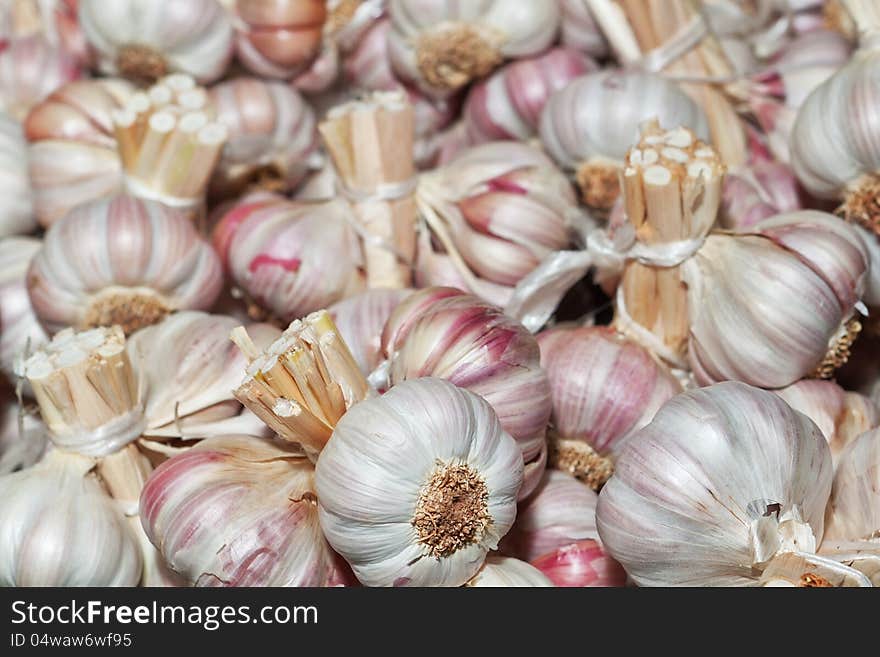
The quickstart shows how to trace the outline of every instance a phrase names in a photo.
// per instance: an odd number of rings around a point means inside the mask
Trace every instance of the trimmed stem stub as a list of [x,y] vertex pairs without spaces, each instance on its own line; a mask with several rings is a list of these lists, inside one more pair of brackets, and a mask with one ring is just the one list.
[[449,464],[439,463],[423,487],[411,522],[417,533],[419,543],[423,545],[431,556],[437,558],[449,557],[460,549],[481,541],[492,520],[488,506],[489,493],[484,480],[474,469],[465,464]]
[[147,288],[139,289],[122,289],[110,289],[103,291],[92,299],[87,308],[80,325],[84,329],[105,326],[119,325],[128,336],[138,329],[158,323],[174,310],[168,302],[156,292]]
[[153,48],[142,44],[128,44],[119,49],[116,61],[116,67],[120,75],[139,84],[150,84],[167,74],[169,69],[168,64],[164,57]]
[[861,177],[846,195],[844,202],[836,211],[838,215],[851,222],[859,224],[880,237],[880,175],[872,174]]
[[581,193],[581,197],[585,204],[592,208],[603,210],[610,210],[620,195],[621,190],[620,181],[620,167],[614,162],[602,160],[591,160],[581,164],[577,169],[575,174],[576,182]]
[[852,317],[842,325],[832,340],[828,351],[822,361],[813,372],[812,378],[831,379],[836,370],[845,364],[849,359],[853,344],[864,326],[858,317]]
[[568,473],[598,492],[612,475],[614,470],[613,463],[610,458],[601,455],[586,442],[579,440],[562,438],[551,433],[548,437],[548,466]]
[[465,23],[446,23],[426,32],[419,37],[416,55],[418,69],[426,82],[433,87],[451,91],[457,90],[473,80],[489,73],[504,60],[499,48],[501,38],[484,28],[480,29]]

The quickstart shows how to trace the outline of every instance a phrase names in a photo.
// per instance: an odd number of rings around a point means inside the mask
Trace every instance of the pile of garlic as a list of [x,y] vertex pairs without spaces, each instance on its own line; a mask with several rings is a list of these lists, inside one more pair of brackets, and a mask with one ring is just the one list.
[[313,586],[526,587],[725,586],[880,587],[880,369],[872,366],[880,340],[880,119],[880,9],[876,0],[719,2],[715,0],[499,0],[461,3],[444,0],[113,0],[16,0],[0,12],[0,586]]

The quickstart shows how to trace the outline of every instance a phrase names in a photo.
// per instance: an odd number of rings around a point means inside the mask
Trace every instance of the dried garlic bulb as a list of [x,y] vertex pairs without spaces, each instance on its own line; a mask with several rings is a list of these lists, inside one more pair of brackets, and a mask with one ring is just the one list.
[[27,146],[20,123],[0,111],[0,237],[5,237],[9,235],[26,234],[33,231],[37,226],[34,214],[31,186],[28,174],[28,157]]
[[14,381],[13,369],[17,358],[30,349],[31,351],[41,346],[48,339],[45,332],[33,310],[26,285],[26,276],[31,260],[41,249],[42,243],[39,239],[26,237],[10,237],[0,240],[0,371]]
[[23,119],[31,108],[57,89],[67,83],[80,77],[78,62],[69,54],[62,49],[54,46],[42,35],[31,36],[11,38],[0,51],[0,111],[6,112],[16,119]]
[[550,579],[555,587],[623,587],[626,583],[626,573],[619,563],[610,557],[597,540],[586,539],[565,545],[549,553],[537,556],[530,563]]
[[54,332],[66,326],[87,327],[120,324],[127,333],[156,322],[177,309],[208,309],[218,296],[222,285],[221,265],[211,246],[199,236],[190,220],[180,212],[154,201],[142,200],[125,194],[80,205],[47,231],[42,249],[34,256],[28,274],[28,289],[34,310],[49,331]]
[[477,395],[439,379],[425,378],[400,383],[381,396],[368,399],[352,407],[339,421],[318,459],[315,475],[320,523],[328,542],[348,561],[360,581],[369,586],[459,586],[473,577],[514,521],[517,493],[522,482],[522,455],[514,440],[502,428],[491,406]]
[[490,554],[476,575],[465,584],[466,587],[552,587],[553,583],[539,570],[527,563],[514,558]]

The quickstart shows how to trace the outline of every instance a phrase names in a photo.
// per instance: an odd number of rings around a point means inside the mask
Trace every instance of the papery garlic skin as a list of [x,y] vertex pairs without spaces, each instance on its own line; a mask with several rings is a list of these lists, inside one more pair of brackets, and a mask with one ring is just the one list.
[[503,314],[501,310],[455,289],[434,287],[417,291],[398,305],[386,324],[382,337],[383,351],[388,359],[388,381],[392,386],[406,380],[424,377],[440,377],[481,396],[492,406],[503,428],[518,442],[525,465],[524,482],[519,496],[524,499],[538,484],[546,464],[546,429],[551,409],[550,385],[540,365],[540,354],[536,340],[522,325]]
[[48,443],[48,435],[45,426],[32,408],[22,408],[11,391],[2,390],[0,394],[0,476],[32,466],[42,458],[46,451]]
[[220,78],[226,70],[233,52],[233,30],[228,14],[217,0],[168,0],[158,3],[148,0],[117,0],[111,3],[100,0],[78,0],[78,16],[83,32],[97,54],[99,71],[107,75],[118,75],[151,82],[168,73],[178,72],[190,74],[200,82],[207,83]]
[[140,580],[142,563],[140,547],[124,516],[90,471],[95,463],[90,458],[52,450],[39,464],[22,471],[0,477],[0,586],[136,586]]
[[800,210],[802,205],[796,179],[790,168],[783,163],[763,156],[755,157],[745,168],[729,170],[725,178],[721,210],[721,224],[724,228],[743,231],[749,229],[757,223],[775,215]]
[[652,422],[634,436],[617,460],[615,473],[600,493],[596,520],[602,544],[639,586],[756,585],[761,570],[777,555],[789,552],[813,553],[822,538],[825,506],[830,493],[833,469],[829,448],[818,427],[805,416],[793,410],[776,395],[734,381],[679,394],[660,409]]
[[565,545],[551,552],[535,557],[530,563],[547,577],[557,587],[623,587],[626,583],[626,573],[622,567],[603,550],[601,544],[595,540],[588,539]]
[[342,417],[317,461],[315,476],[321,526],[330,544],[349,562],[359,580],[367,586],[460,586],[479,570],[487,554],[510,528],[516,514],[516,496],[522,482],[522,454],[513,439],[503,429],[489,403],[476,395],[440,379],[426,378],[400,383],[383,395],[356,404]]
[[74,81],[59,89],[31,111],[24,123],[25,135],[29,142],[28,164],[33,193],[34,209],[41,226],[48,227],[77,205],[113,194],[121,190],[123,185],[123,173],[113,126],[112,113],[122,108],[134,92],[134,88],[125,81],[113,79]]
[[14,366],[17,358],[23,355],[27,349],[33,350],[39,347],[47,340],[47,336],[32,307],[26,284],[26,276],[31,260],[42,247],[41,239],[27,237],[8,237],[0,240],[0,372],[4,373],[11,381],[15,381]]
[[293,190],[310,170],[309,159],[317,148],[317,129],[313,110],[294,89],[281,83],[264,81],[257,78],[236,78],[211,87],[210,95],[218,120],[229,129],[229,139],[225,145],[211,181],[211,194],[220,197],[234,196],[237,191],[250,184],[263,184],[285,191]]
[[32,232],[37,226],[34,215],[32,195],[27,165],[27,145],[20,124],[8,115],[0,112],[0,237]]
[[601,29],[594,18],[588,3],[583,0],[559,0],[561,14],[560,27],[560,40],[562,45],[581,51],[592,57],[603,58],[609,54],[609,47],[606,39]]
[[278,197],[272,199],[250,203],[246,201],[229,212],[215,229],[214,244],[232,279],[255,305],[255,313],[262,311],[287,322],[329,305],[363,289],[363,277],[360,269],[362,254],[348,204],[339,200],[311,204],[291,202]]
[[823,546],[849,542],[855,543],[864,542],[863,548],[873,549],[880,558],[880,430],[873,429],[860,435],[843,449],[838,457],[838,463],[826,517],[827,524]]
[[476,575],[464,585],[468,587],[552,587],[553,583],[540,571],[524,561],[509,557],[490,555]]
[[140,515],[145,532],[171,568],[194,586],[328,586],[346,582],[345,573],[321,534],[314,492],[314,470],[311,462],[296,450],[279,443],[248,435],[226,435],[206,440],[160,465],[149,478],[141,494]]
[[12,38],[0,52],[0,111],[5,111],[15,118],[22,119],[32,107],[58,88],[67,83],[80,77],[80,71],[76,60],[63,50],[52,45],[41,35]]
[[34,310],[45,327],[53,333],[67,326],[83,327],[119,324],[128,332],[157,321],[169,313],[181,309],[208,309],[218,297],[223,282],[220,262],[210,245],[199,236],[190,220],[182,213],[159,203],[122,194],[108,199],[102,199],[77,207],[47,231],[42,248],[33,258],[28,273],[28,289]]

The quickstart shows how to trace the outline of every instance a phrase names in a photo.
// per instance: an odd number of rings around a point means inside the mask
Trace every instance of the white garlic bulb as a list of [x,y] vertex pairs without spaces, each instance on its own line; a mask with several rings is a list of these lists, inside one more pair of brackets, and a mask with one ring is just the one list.
[[460,586],[477,573],[486,557],[512,525],[516,512],[516,497],[522,481],[522,453],[512,438],[503,430],[491,406],[480,397],[440,379],[426,378],[400,383],[382,396],[368,399],[352,407],[337,424],[316,465],[315,480],[321,526],[330,544],[349,562],[360,582],[370,586]]
[[0,475],[30,467],[40,460],[46,451],[48,440],[46,428],[32,408],[20,406],[12,391],[0,390]]
[[125,194],[80,205],[48,230],[41,250],[34,256],[28,274],[28,288],[34,311],[51,333],[67,326],[87,327],[120,324],[127,333],[155,322],[176,309],[208,309],[216,299],[222,286],[222,267],[211,246],[197,232],[192,223],[183,213],[154,201],[142,200]]
[[847,445],[840,455],[828,508],[825,540],[829,543],[852,542],[862,541],[873,544],[873,548],[880,556],[880,488],[880,430],[875,429],[864,433]]
[[464,585],[470,587],[552,587],[553,583],[539,570],[526,562],[510,557],[495,555],[490,555],[476,575]]
[[128,77],[135,80],[152,82],[168,73],[177,72],[187,73],[203,82],[211,82],[221,77],[229,64],[233,50],[233,31],[230,17],[217,0],[168,0],[158,3],[148,0],[117,0],[109,4],[103,0],[80,0],[78,4],[78,17],[84,34],[97,54],[99,70],[104,74]]
[[95,462],[82,456],[53,450],[37,465],[22,471],[0,477],[0,586],[135,586],[141,579],[142,559],[140,547],[124,516],[91,472]]
[[561,16],[560,25],[561,29],[560,38],[562,45],[573,48],[596,58],[605,58],[609,53],[609,47],[607,41],[590,8],[589,3],[585,0],[559,0]]
[[0,51],[0,112],[4,111],[17,119],[22,119],[32,107],[61,86],[81,76],[77,61],[69,54],[62,49],[53,45],[43,35],[35,34],[27,37],[18,37],[10,39]]
[[46,341],[47,336],[32,308],[26,285],[26,276],[31,260],[41,249],[42,243],[39,239],[26,237],[8,237],[0,241],[0,370],[13,380],[15,360],[28,349],[32,350],[42,345]]
[[0,111],[0,237],[32,232],[36,228],[31,187],[28,175],[27,160],[28,162],[27,146],[20,123]]
[[814,554],[823,536],[824,514],[831,488],[833,470],[828,446],[817,426],[773,394],[734,381],[682,393],[662,407],[652,422],[632,439],[617,461],[615,473],[600,493],[596,520],[603,545],[639,586],[702,585],[754,585],[773,558],[786,553]]

